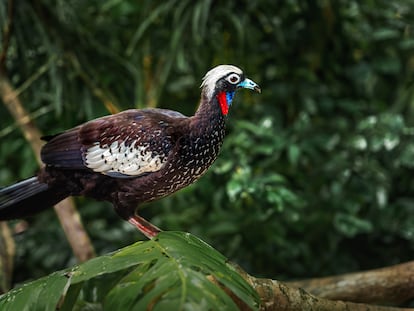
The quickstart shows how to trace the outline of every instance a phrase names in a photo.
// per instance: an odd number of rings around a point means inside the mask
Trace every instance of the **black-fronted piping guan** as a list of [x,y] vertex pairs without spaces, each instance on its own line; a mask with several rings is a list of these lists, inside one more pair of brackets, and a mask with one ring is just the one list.
[[164,197],[194,182],[203,175],[216,159],[223,142],[226,118],[236,90],[240,88],[246,88],[260,92],[259,85],[244,76],[240,68],[230,65],[220,65],[207,72],[201,85],[201,97],[199,106],[194,116],[188,117],[178,112],[165,109],[132,109],[93,120],[54,136],[49,137],[41,152],[41,158],[45,165],[36,176],[0,190],[0,220],[5,220],[25,217],[50,207],[69,196],[85,196],[112,202],[116,211],[120,216],[134,225],[145,235],[151,239],[161,230],[138,215],[137,211],[140,204]]

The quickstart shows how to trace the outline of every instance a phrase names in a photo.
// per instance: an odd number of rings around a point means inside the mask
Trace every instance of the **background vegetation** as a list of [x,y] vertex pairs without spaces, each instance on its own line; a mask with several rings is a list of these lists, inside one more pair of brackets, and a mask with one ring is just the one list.
[[[209,173],[194,185],[166,199],[148,205],[141,213],[165,230],[189,231],[203,239],[252,274],[276,278],[302,278],[384,266],[412,259],[414,248],[414,186],[412,178],[414,159],[414,34],[414,0],[332,1],[327,0],[247,1],[161,1],[106,0],[70,1],[33,0],[14,3],[13,29],[6,59],[8,75],[39,128],[46,134],[56,133],[113,110],[147,106],[169,108],[192,114],[198,102],[200,80],[208,69],[219,63],[231,63],[242,67],[248,76],[261,85],[263,92],[258,96],[239,91],[229,117],[227,138],[219,158]],[[14,282],[35,278],[73,264],[75,260],[52,210],[27,220],[28,228],[21,231],[22,222],[11,223],[16,230],[17,253]],[[143,238],[133,227],[119,219],[108,204],[79,198],[76,202],[98,254],[106,253]],[[32,152],[5,108],[0,105],[0,185],[6,185],[34,174],[37,169]],[[10,0],[0,2],[0,20],[3,30],[9,20]],[[7,39],[1,34],[1,48]]]

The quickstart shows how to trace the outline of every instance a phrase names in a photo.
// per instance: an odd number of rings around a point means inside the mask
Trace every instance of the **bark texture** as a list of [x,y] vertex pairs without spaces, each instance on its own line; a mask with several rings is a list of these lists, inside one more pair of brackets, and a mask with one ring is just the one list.
[[[68,240],[78,261],[83,262],[95,256],[94,249],[81,221],[80,217],[76,209],[72,198],[68,198],[55,206],[55,210]],[[0,97],[4,104],[16,121],[24,136],[31,146],[38,162],[41,166],[40,151],[42,144],[40,137],[42,136],[40,132],[31,119],[20,100],[17,93],[11,84],[4,70],[0,70]]]
[[397,308],[389,305],[400,305],[405,302],[414,299],[414,262],[407,263],[379,269],[330,277],[285,283],[274,280],[254,277],[250,275],[238,266],[235,268],[258,293],[262,304],[260,309],[265,311],[282,310],[290,311],[295,310],[329,310],[334,311],[338,310],[393,311],[414,311],[414,308]]
[[298,288],[302,288],[311,293],[319,297],[357,302],[381,304],[388,305],[399,305],[414,298],[414,261],[409,262],[389,267],[361,272],[347,274],[336,276],[313,279],[287,283],[287,285]]

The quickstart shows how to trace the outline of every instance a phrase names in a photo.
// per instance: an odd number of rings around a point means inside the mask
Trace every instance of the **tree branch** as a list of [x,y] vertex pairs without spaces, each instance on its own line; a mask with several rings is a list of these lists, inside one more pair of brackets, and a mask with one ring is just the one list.
[[9,227],[6,222],[0,222],[0,295],[6,292],[10,289],[13,271],[13,267],[14,263],[13,261],[15,253],[15,244]]
[[0,71],[5,71],[6,69],[6,64],[7,54],[10,43],[11,36],[13,24],[14,0],[8,0],[8,16],[7,20],[4,25],[2,31],[3,40],[2,45],[2,49],[0,55]]
[[[80,219],[80,217],[73,203],[73,199],[69,198],[61,202],[55,206],[55,210],[68,240],[78,261],[82,262],[95,256],[94,249]],[[0,96],[3,102],[18,124],[26,139],[30,144],[33,150],[39,165],[42,165],[40,158],[41,142],[40,138],[42,135],[32,121],[29,115],[23,106],[16,92],[10,82],[4,71],[0,71]]]
[[413,311],[414,309],[408,308],[399,308],[373,305],[348,302],[337,300],[330,300],[314,296],[301,289],[290,287],[285,284],[274,280],[251,278],[251,284],[256,290],[261,298],[262,304],[262,310],[269,311],[293,311],[302,310],[335,311],[347,311],[351,310],[356,311]]
[[330,299],[336,299],[348,301],[391,305],[399,305],[409,300],[414,298],[414,261],[384,268],[335,276],[306,280],[286,283],[290,286],[303,289],[319,297]]
[[[362,311],[414,311],[412,308],[400,308],[388,306],[379,306],[374,304],[385,301],[395,303],[400,303],[401,299],[397,297],[395,291],[403,291],[406,289],[407,294],[403,296],[407,299],[414,298],[413,285],[408,281],[401,279],[408,278],[412,280],[412,270],[414,263],[409,263],[377,270],[358,273],[349,274],[342,276],[348,278],[342,287],[338,288],[337,292],[329,296],[324,294],[324,288],[328,288],[332,278],[324,278],[325,282],[320,282],[316,281],[312,283],[315,286],[307,286],[310,281],[300,282],[289,282],[285,283],[269,279],[257,278],[250,275],[237,265],[233,265],[240,274],[258,293],[262,303],[261,310],[268,311],[279,310],[291,311],[296,310],[340,311],[345,310]],[[375,300],[371,299],[374,295],[368,292],[381,291],[380,295],[386,300],[380,299]],[[226,288],[227,292],[239,306],[243,306],[238,299]],[[388,281],[400,274],[396,280],[392,280],[395,286],[384,286]],[[371,277],[372,282],[376,278],[375,282],[371,284],[363,281],[365,277]],[[346,297],[341,295],[341,291],[345,292],[352,293]],[[406,268],[410,269],[407,277]],[[373,284],[380,286],[376,289]],[[378,284],[383,284],[383,288]],[[367,295],[365,300],[363,295]],[[240,310],[246,310],[244,307]],[[361,284],[357,283],[362,280]],[[359,295],[362,290],[363,294]]]
[[309,280],[283,283],[275,280],[259,278],[250,275],[238,266],[234,266],[244,278],[258,293],[262,302],[262,309],[267,311],[276,310],[330,310],[334,311],[339,310],[396,311],[409,310],[414,311],[414,308],[401,308],[386,306],[378,306],[378,304],[390,304],[397,305],[414,298],[414,261],[385,268],[362,272]]

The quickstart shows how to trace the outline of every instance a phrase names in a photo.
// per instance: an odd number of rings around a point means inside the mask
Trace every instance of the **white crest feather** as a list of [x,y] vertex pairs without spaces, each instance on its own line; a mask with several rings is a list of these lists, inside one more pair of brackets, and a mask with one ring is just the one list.
[[241,69],[235,66],[231,65],[219,65],[207,72],[203,79],[201,86],[204,90],[208,98],[210,98],[213,94],[216,83],[218,80],[226,76],[231,73],[236,73],[240,75],[243,73]]

